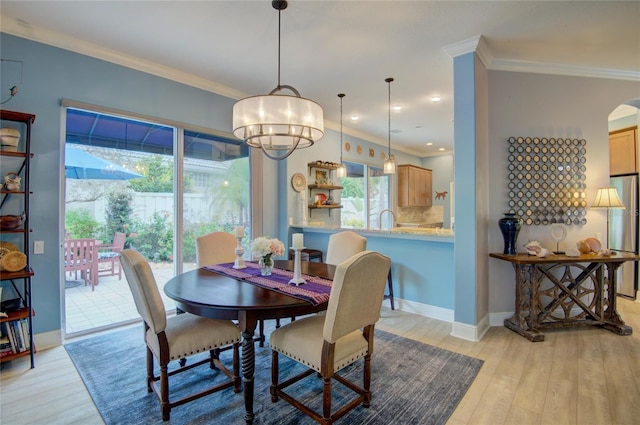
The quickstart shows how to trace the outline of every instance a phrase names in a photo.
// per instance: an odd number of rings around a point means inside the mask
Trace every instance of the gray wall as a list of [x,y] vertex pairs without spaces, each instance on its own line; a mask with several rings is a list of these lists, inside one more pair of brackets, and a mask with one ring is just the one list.
[[[587,143],[586,166],[587,202],[588,206],[592,203],[597,188],[608,185],[608,115],[619,105],[631,99],[640,97],[640,82],[508,72],[489,71],[489,130],[491,167],[489,172],[490,198],[490,219],[488,223],[489,237],[488,242],[490,252],[501,252],[503,248],[502,238],[497,222],[507,208],[507,139],[511,136],[525,136],[573,138],[585,139]],[[514,311],[514,272],[510,264],[492,259],[489,264],[489,278],[490,286],[489,311],[493,313],[510,312]],[[606,217],[604,211],[588,209],[586,226],[570,226],[564,247],[573,247],[577,241],[606,231]],[[530,240],[537,240],[549,248],[555,247],[555,243],[550,239],[548,226],[523,226],[518,241],[519,246]]]

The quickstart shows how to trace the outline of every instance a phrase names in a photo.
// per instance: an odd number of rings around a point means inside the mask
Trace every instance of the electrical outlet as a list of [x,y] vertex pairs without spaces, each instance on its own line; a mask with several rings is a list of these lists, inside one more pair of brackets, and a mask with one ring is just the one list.
[[34,241],[34,254],[43,254],[44,252],[44,241]]

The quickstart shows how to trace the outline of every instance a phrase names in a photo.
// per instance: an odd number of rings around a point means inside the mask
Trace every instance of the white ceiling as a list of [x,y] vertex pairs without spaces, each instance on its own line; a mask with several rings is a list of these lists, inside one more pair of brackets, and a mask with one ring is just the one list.
[[[450,54],[456,45],[469,46],[468,40],[482,36],[480,55],[489,69],[615,78],[640,81],[640,1],[292,1],[282,13],[282,50],[281,83],[294,86],[305,97],[315,100],[323,107],[327,127],[339,130],[340,108],[338,93],[344,92],[344,131],[346,135],[362,136],[386,146],[388,133],[387,77],[395,77],[391,90],[391,104],[404,107],[391,115],[392,147],[422,156],[436,154],[439,146],[450,152],[453,146],[453,63]],[[267,93],[277,86],[277,47],[278,13],[267,1],[15,1],[1,0],[0,5],[2,31],[115,62],[236,98]],[[443,98],[438,104],[430,100],[435,94]],[[361,117],[356,123],[349,120],[353,113]]]

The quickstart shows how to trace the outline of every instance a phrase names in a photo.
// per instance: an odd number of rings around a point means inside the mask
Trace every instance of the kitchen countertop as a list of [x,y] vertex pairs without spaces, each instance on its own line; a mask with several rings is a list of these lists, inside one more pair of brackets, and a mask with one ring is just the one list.
[[291,225],[290,227],[310,232],[332,233],[340,231],[350,230],[363,235],[363,236],[392,238],[397,239],[413,239],[446,243],[453,243],[454,239],[454,232],[450,229],[443,229],[408,227],[396,227],[390,230],[361,229],[345,228],[329,225]]

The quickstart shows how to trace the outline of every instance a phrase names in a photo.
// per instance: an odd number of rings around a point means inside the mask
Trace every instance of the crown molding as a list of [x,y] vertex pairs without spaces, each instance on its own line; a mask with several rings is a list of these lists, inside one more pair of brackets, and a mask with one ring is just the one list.
[[445,52],[452,58],[468,53],[475,52],[484,65],[489,70],[493,70],[515,72],[524,72],[557,75],[612,79],[634,81],[640,81],[640,72],[612,69],[588,67],[584,66],[554,63],[549,63],[530,61],[499,59],[495,58],[483,36],[478,35],[444,47]]
[[0,21],[1,32],[84,55],[116,64],[132,69],[181,83],[210,92],[234,99],[240,99],[250,95],[221,84],[184,72],[162,65],[118,52],[98,45],[64,35],[54,31],[30,25],[10,17],[1,16]]
[[515,60],[493,59],[488,69],[494,70],[514,72],[524,72],[546,74],[583,77],[601,78],[634,81],[640,81],[640,72],[611,69],[589,67],[574,65]]

